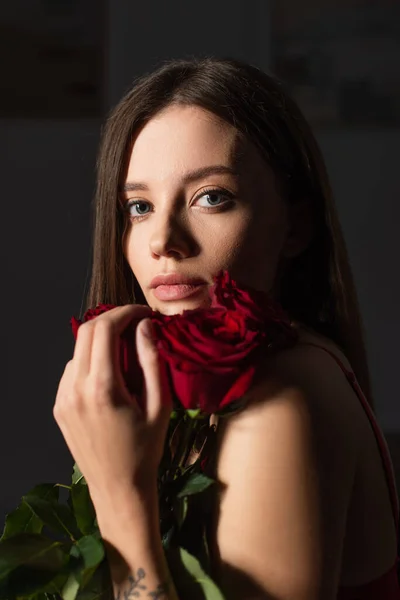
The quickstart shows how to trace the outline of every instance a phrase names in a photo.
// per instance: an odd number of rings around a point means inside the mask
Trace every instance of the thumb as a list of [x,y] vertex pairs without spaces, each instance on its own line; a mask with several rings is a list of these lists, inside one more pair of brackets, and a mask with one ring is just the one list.
[[156,344],[152,322],[148,317],[141,320],[137,328],[136,337],[136,345],[139,363],[143,371],[144,379],[143,393],[144,395],[144,404],[148,418],[153,421],[160,417],[160,413],[165,412],[169,415],[171,410],[172,403],[171,396],[166,370],[166,366],[159,355]]

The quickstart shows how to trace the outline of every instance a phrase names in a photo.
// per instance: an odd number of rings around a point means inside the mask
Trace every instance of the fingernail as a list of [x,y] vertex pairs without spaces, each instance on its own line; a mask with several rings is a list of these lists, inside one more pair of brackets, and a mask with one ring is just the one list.
[[145,337],[146,337],[152,341],[153,341],[154,335],[154,331],[152,323],[150,319],[144,319],[143,322],[142,327],[142,331]]

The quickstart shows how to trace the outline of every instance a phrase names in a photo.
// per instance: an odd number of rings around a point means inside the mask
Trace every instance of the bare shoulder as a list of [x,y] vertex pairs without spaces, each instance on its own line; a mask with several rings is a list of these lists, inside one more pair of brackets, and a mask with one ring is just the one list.
[[333,434],[350,434],[353,441],[360,440],[360,426],[365,417],[360,401],[346,377],[345,373],[330,353],[334,355],[342,364],[347,371],[351,372],[352,368],[347,358],[336,344],[327,338],[309,330],[299,329],[299,343],[292,348],[278,354],[271,365],[271,371],[287,385],[291,385],[302,391],[303,397],[312,416],[321,426],[325,420]]
[[337,442],[349,452],[358,454],[358,446],[360,439],[363,410],[359,400],[341,368],[332,356],[320,347],[308,345],[309,342],[322,346],[334,354],[349,371],[352,367],[342,352],[331,340],[305,330],[300,332],[300,343],[293,347],[277,354],[273,359],[268,358],[259,381],[253,391],[251,399],[246,408],[225,423],[225,432],[243,428],[244,424],[265,428],[270,423],[275,425],[275,419],[296,419],[298,425],[307,430],[311,440],[317,443],[318,438],[322,437],[324,442],[320,451],[328,445],[328,441]]
[[217,464],[217,477],[226,487],[220,499],[217,529],[217,543],[221,559],[221,576],[230,593],[242,593],[241,598],[246,598],[244,586],[256,581],[260,591],[258,597],[325,599],[335,598],[339,581],[347,511],[351,495],[358,449],[357,435],[351,434],[355,419],[352,415],[356,405],[354,394],[339,367],[327,353],[310,346],[299,345],[281,353],[268,363],[247,407],[240,413],[222,422]]

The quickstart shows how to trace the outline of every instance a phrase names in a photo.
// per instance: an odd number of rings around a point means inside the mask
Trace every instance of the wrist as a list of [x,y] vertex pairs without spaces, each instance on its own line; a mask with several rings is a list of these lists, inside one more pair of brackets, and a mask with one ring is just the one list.
[[103,537],[110,534],[120,532],[135,531],[135,538],[139,531],[141,535],[150,530],[152,534],[155,531],[159,532],[159,514],[157,485],[155,481],[154,485],[139,488],[121,489],[101,495],[96,495],[92,498],[100,531]]
[[165,581],[168,574],[168,570],[160,537],[158,498],[157,494],[153,489],[123,491],[119,490],[112,498],[100,498],[95,504],[96,514],[100,532],[105,547],[108,563],[111,570],[112,579],[116,583],[125,581],[130,575],[135,574],[139,568],[144,568],[148,577],[155,581]]
[[150,504],[157,504],[158,494],[158,486],[156,476],[154,478],[143,483],[138,484],[134,482],[130,484],[113,486],[104,486],[100,489],[95,489],[89,488],[90,495],[96,511],[110,510],[113,512],[127,509],[133,505],[139,509]]

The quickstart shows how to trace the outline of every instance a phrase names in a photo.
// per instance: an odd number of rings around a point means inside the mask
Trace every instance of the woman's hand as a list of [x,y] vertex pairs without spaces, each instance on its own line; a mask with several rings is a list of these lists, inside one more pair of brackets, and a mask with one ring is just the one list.
[[[151,320],[145,318],[151,312],[146,306],[127,305],[122,307],[117,307],[83,324],[79,328],[73,359],[68,362],[59,384],[53,412],[56,421],[74,458],[87,482],[94,504],[98,497],[103,502],[126,493],[142,492],[155,486],[158,466],[162,456],[171,408],[171,397],[166,375],[159,361],[158,352],[152,339]],[[143,400],[144,411],[140,409],[135,397],[127,391],[119,365],[119,336],[132,320],[140,320],[136,333],[138,359],[144,375]],[[145,329],[150,326],[148,337]]]

